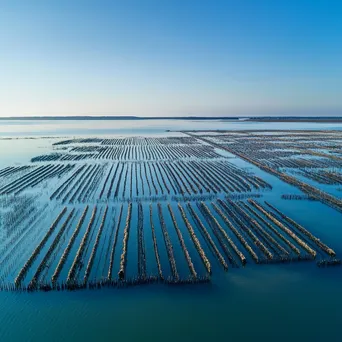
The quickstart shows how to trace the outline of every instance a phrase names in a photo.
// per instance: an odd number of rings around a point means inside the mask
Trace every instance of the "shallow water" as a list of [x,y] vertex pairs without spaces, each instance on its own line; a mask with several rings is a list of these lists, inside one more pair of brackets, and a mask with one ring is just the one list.
[[204,286],[178,289],[153,286],[123,290],[109,290],[69,293],[1,294],[1,305],[6,310],[1,310],[1,329],[2,341],[82,341],[99,341],[121,339],[128,341],[162,341],[187,340],[205,341],[219,339],[247,341],[264,339],[282,341],[290,340],[299,341],[339,341],[339,327],[341,322],[342,304],[340,293],[341,276],[336,276],[335,270],[325,270],[319,276],[314,265],[297,265],[295,269],[290,265],[284,266],[269,266],[255,270],[247,268],[231,274],[226,274],[218,280],[219,285]]
[[298,130],[305,129],[316,130],[323,129],[342,130],[342,123],[297,123],[293,122],[285,123],[274,123],[250,122],[235,120],[150,120],[94,120],[90,121],[82,120],[53,120],[49,121],[29,120],[0,120],[0,136],[4,137],[29,136],[49,136],[66,135],[70,136],[85,135],[110,135],[114,134],[119,135],[160,134],[168,130],[174,131],[185,130],[215,130],[219,129],[234,130],[291,129]]
[[[217,339],[246,341],[266,339],[270,341],[340,341],[340,328],[342,321],[342,268],[319,269],[313,262],[281,265],[249,265],[245,268],[231,269],[227,272],[215,272],[211,285],[205,285],[174,288],[160,285],[144,286],[126,289],[106,289],[99,291],[55,292],[27,294],[0,292],[0,341],[103,341],[120,339],[127,341],[212,341]],[[32,135],[49,136],[114,134],[123,135],[139,135],[162,134],[167,129],[257,129],[276,129],[275,125],[268,123],[194,122],[174,120],[156,121],[139,121],[133,129],[131,121],[120,123],[114,120],[107,123],[81,122],[36,122],[32,124],[21,122],[0,125],[0,136],[25,136]],[[296,201],[281,201],[279,193],[296,193],[298,190],[270,175],[238,159],[232,161],[242,167],[248,167],[274,186],[274,191],[266,195],[271,202],[298,222],[307,227],[335,249],[340,258],[342,254],[342,215],[319,202]],[[19,139],[15,140],[0,140],[0,167],[28,162],[30,158],[48,151],[55,139]],[[334,124],[294,123],[288,124],[278,123],[278,129],[288,129],[295,125],[297,129],[342,129],[342,125]],[[144,207],[145,217],[148,211]]]

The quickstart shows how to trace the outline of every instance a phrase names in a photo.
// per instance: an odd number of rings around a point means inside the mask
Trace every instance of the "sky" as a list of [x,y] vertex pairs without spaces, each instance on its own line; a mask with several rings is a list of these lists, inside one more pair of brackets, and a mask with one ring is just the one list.
[[342,115],[342,2],[337,0],[206,0],[144,0],[100,1],[76,0],[6,1],[0,0],[0,116],[107,115],[170,116],[247,116],[270,115]]

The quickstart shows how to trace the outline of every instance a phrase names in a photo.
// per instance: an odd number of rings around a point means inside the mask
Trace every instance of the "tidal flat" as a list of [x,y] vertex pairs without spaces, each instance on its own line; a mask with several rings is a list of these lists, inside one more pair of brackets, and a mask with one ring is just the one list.
[[26,139],[26,135],[6,137],[0,144],[16,148],[1,151],[5,157],[0,170],[0,265],[0,300],[4,309],[0,315],[2,340],[68,340],[125,338],[129,340],[187,339],[202,341],[214,338],[238,338],[244,340],[260,335],[279,340],[294,339],[317,341],[324,339],[339,340],[338,326],[342,319],[340,287],[341,281],[341,237],[342,131],[327,129],[269,129],[265,123],[262,129],[245,129],[179,130],[171,132],[137,132],[127,135],[102,133],[68,135],[65,131]]

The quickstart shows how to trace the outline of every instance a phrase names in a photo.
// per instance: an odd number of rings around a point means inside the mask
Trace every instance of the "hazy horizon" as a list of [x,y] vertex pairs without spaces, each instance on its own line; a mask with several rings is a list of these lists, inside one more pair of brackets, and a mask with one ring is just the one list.
[[267,0],[256,3],[252,1],[227,1],[205,2],[176,0],[168,3],[149,0],[145,1],[59,1],[55,3],[26,2],[22,0],[3,4],[0,15],[0,117],[33,116],[207,116],[342,116],[342,67],[342,47],[340,43],[342,36],[342,5],[335,2],[328,5],[323,1],[296,1],[278,2]]
[[139,119],[143,120],[158,119],[158,120],[165,119],[173,120],[181,119],[188,120],[195,119],[193,120],[202,119],[210,120],[229,119],[249,119],[268,118],[273,119],[282,118],[287,119],[296,118],[300,119],[301,118],[306,119],[315,118],[328,119],[332,118],[341,119],[342,117],[342,113],[331,114],[327,115],[313,114],[291,115],[292,114],[284,115],[278,115],[274,114],[268,115],[223,115],[219,116],[209,115],[203,115],[165,116],[158,116],[122,115],[103,115],[99,114],[89,115],[30,115],[21,116],[19,115],[11,116],[0,116],[0,120],[10,120],[19,119],[23,120],[28,119],[61,119],[59,120],[68,119],[95,119],[99,118],[105,120],[115,119],[130,120]]

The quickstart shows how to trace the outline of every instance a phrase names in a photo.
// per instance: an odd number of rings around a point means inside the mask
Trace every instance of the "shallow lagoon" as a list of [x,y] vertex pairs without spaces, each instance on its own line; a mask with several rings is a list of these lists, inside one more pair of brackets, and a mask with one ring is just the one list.
[[237,120],[150,120],[101,120],[97,121],[75,120],[52,120],[48,121],[30,120],[0,120],[0,137],[33,136],[67,136],[90,135],[135,135],[144,134],[151,135],[163,133],[166,130],[174,131],[187,130],[231,130],[288,129],[299,130],[303,129],[312,130],[330,129],[335,130],[342,130],[342,123],[298,123],[294,122],[284,123],[277,123],[249,122]]
[[[0,297],[1,341],[31,341],[62,340],[66,341],[123,339],[127,341],[161,341],[188,340],[205,341],[217,339],[226,339],[245,341],[263,336],[269,340],[285,341],[289,339],[305,341],[340,340],[340,325],[342,321],[342,297],[341,292],[342,268],[319,269],[313,262],[281,265],[249,265],[245,268],[231,269],[226,273],[221,272],[215,273],[212,284],[208,285],[173,288],[157,285],[120,290],[108,289],[97,291],[59,292],[25,294],[1,292]],[[308,228],[336,250],[339,257],[342,253],[342,215],[332,209],[317,202],[295,201],[281,201],[276,193],[287,192],[290,186],[252,166],[251,168],[277,188],[272,194],[272,202],[286,213],[291,206],[291,217]],[[27,162],[31,157],[48,151],[53,139],[0,140],[1,166]],[[179,129],[202,129],[202,124],[191,123],[192,127],[182,127],[182,122],[167,123],[163,130],[163,121],[158,121],[159,126],[154,133],[160,134],[173,125]],[[46,130],[37,123],[41,136],[53,135],[66,136],[64,126],[53,122],[54,130]],[[151,134],[152,132],[138,126],[137,130],[129,130],[128,134]],[[96,129],[92,132],[93,122],[85,122],[87,132],[94,135],[100,134]],[[22,136],[29,135],[29,128],[21,133],[20,128],[15,133]],[[125,134],[129,128],[118,129],[120,135]],[[15,142],[16,148],[10,150],[8,142]],[[237,159],[236,163],[242,166],[247,163]],[[326,124],[320,124],[318,129],[327,129]],[[262,123],[262,129],[268,128],[270,124]],[[319,125],[310,123],[306,129]],[[83,134],[74,130],[71,135]],[[102,134],[111,134],[104,129]],[[292,193],[299,190],[292,188]]]

